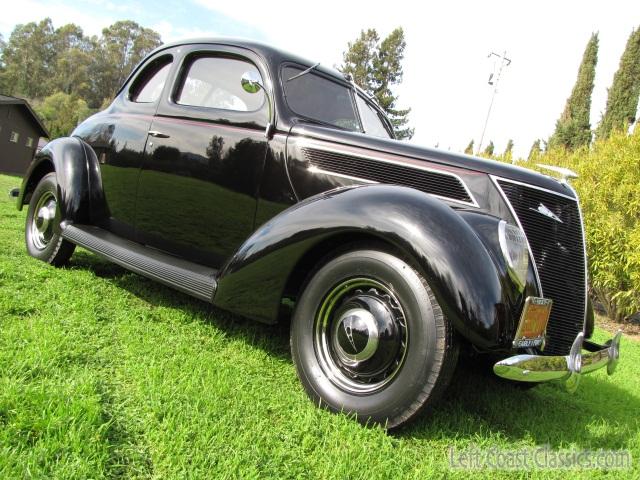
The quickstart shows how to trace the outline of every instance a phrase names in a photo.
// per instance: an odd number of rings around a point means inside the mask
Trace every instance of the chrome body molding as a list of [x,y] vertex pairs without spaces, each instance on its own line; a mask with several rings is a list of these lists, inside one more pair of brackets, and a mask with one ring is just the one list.
[[509,380],[527,382],[545,382],[557,380],[564,381],[569,392],[575,391],[583,374],[590,373],[606,366],[608,375],[613,375],[619,359],[621,333],[620,329],[614,337],[604,345],[598,345],[584,339],[584,332],[579,332],[571,348],[569,355],[561,356],[549,356],[522,354],[513,356],[497,362],[493,368],[495,374]]
[[377,184],[378,182],[362,178],[330,171],[329,170],[325,170],[313,165],[308,167],[309,172],[328,175],[338,177],[370,184]]
[[[567,182],[563,182],[573,193],[575,197],[578,208],[578,212],[580,220],[581,225],[581,229],[583,241],[584,262],[585,270],[585,299],[588,299],[588,288],[589,282],[588,263],[588,259],[586,245],[586,234],[584,226],[584,222],[582,210],[577,191]],[[585,301],[585,307],[583,327],[583,331],[586,331],[587,326],[588,306],[588,301]]]
[[[490,178],[492,182],[507,206],[512,216],[515,220],[518,226],[525,236],[527,247],[529,254],[530,264],[532,265],[540,297],[544,297],[544,295],[534,255],[522,224],[509,199],[503,190],[498,181],[510,181],[510,180],[490,175]],[[512,182],[516,184],[520,182]],[[531,186],[526,184],[521,184],[524,185]],[[549,191],[544,189],[542,190]]]
[[[428,193],[428,195],[448,201],[472,207],[479,208],[479,204],[464,180],[458,175],[450,171],[418,165],[376,155],[365,154],[351,150],[329,147],[319,142],[305,139],[299,142],[299,148],[311,148],[327,152],[357,157],[410,168],[416,169],[454,178],[459,182],[472,202],[469,202],[434,194]],[[323,170],[313,165],[309,165],[309,169],[315,172],[319,172],[325,174],[367,183],[379,183],[363,178],[350,176],[327,170]]]
[[[550,194],[562,197],[575,201],[577,201],[577,196],[566,195],[556,191],[545,188],[532,184],[518,181],[494,175],[490,175],[494,185],[500,185],[496,181],[501,181],[505,182],[524,186],[530,188],[542,191]],[[565,182],[559,182],[569,188],[575,195],[575,192],[569,184]]]

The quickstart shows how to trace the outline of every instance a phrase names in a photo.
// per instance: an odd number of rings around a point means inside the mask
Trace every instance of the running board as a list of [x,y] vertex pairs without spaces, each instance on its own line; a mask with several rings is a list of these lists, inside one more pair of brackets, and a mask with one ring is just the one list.
[[125,239],[98,227],[87,225],[69,225],[61,231],[64,239],[89,250],[125,268],[205,301],[211,302],[217,285],[216,278],[217,270],[184,260],[167,254],[155,249]]

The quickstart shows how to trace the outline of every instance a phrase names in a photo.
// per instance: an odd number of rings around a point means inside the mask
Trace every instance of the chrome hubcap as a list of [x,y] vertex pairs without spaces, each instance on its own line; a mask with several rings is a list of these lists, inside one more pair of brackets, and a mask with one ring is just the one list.
[[322,302],[316,314],[314,332],[314,342],[318,361],[325,374],[338,387],[351,393],[369,393],[379,390],[389,383],[402,367],[408,343],[408,331],[404,313],[401,306],[394,293],[379,281],[367,278],[356,278],[344,281],[331,289]]
[[355,366],[360,362],[367,360],[373,356],[377,349],[379,341],[378,340],[379,333],[376,321],[372,313],[362,308],[353,308],[346,311],[334,325],[332,336],[333,346],[336,354],[345,365]]
[[34,246],[39,250],[45,249],[53,237],[55,220],[56,216],[57,204],[55,197],[51,192],[45,192],[40,198],[34,210],[34,214],[31,224],[31,238]]

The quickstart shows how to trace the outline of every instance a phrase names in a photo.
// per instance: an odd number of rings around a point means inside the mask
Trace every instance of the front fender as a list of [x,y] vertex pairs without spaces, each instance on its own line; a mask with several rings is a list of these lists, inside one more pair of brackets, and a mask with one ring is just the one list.
[[480,348],[492,348],[504,342],[504,327],[506,323],[505,295],[500,274],[486,247],[468,223],[453,209],[437,199],[413,189],[391,185],[368,185],[334,190],[308,199],[286,210],[259,228],[240,248],[221,271],[214,302],[218,306],[268,323],[276,320],[284,288],[288,278],[305,253],[329,237],[351,233],[380,239],[393,245],[412,258],[422,270],[446,316],[450,319],[457,331]]
[[97,157],[90,146],[77,137],[62,137],[49,142],[35,157],[25,174],[19,196],[17,201],[19,210],[27,202],[29,196],[42,176],[52,170],[55,171],[58,191],[58,201],[62,222],[69,223],[90,223],[93,216],[104,211],[104,199]]

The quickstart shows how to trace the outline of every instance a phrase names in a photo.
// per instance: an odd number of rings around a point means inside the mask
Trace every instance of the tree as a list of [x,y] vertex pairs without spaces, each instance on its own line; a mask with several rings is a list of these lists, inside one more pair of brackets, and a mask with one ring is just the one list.
[[5,92],[4,77],[3,72],[4,74],[5,68],[5,67],[3,59],[3,55],[6,44],[2,35],[1,33],[0,36],[0,93]]
[[503,155],[504,160],[510,162],[512,161],[513,156],[513,152],[512,152],[514,145],[513,139],[509,139]]
[[533,143],[530,150],[528,157],[529,162],[535,161],[542,155],[541,141],[540,139],[536,139]]
[[91,113],[85,101],[75,96],[61,92],[57,92],[45,98],[41,104],[35,106],[35,110],[43,120],[52,138],[69,135],[74,128]]
[[548,143],[553,146],[561,146],[567,149],[572,150],[584,145],[589,145],[591,141],[591,131],[590,120],[591,98],[594,85],[595,69],[597,63],[598,41],[598,34],[594,33],[587,44],[579,70],[577,79],[570,96],[567,100],[564,111],[557,122],[555,130]]
[[494,149],[495,149],[493,141],[490,141],[483,152],[483,155],[488,157],[492,157],[494,153]]
[[467,146],[464,151],[464,153],[469,155],[473,155],[474,144],[474,140],[472,139]]
[[7,93],[32,98],[42,98],[50,92],[52,81],[52,73],[54,69],[56,52],[53,41],[55,35],[53,26],[50,18],[46,18],[38,23],[33,22],[23,25],[17,25],[12,32],[6,45],[3,49],[3,62],[5,66],[2,76],[2,81],[8,89]]
[[414,133],[414,129],[407,126],[410,109],[396,109],[397,96],[393,94],[391,87],[401,83],[403,75],[402,62],[406,45],[403,28],[397,28],[380,43],[380,37],[375,29],[362,30],[359,37],[353,42],[349,42],[347,51],[343,55],[342,72],[351,76],[354,82],[369,94],[375,98],[380,106],[387,114],[393,125],[396,138],[401,139],[410,139]]
[[624,51],[621,57],[619,67],[614,76],[612,85],[608,92],[606,108],[596,131],[597,137],[607,139],[614,130],[623,129],[627,126],[634,123],[640,95],[640,28],[632,31],[629,37]]
[[23,96],[32,100],[43,99],[59,91],[86,101],[91,108],[99,108],[106,98],[111,99],[134,67],[146,55],[161,44],[160,35],[131,21],[120,21],[104,29],[100,38],[85,36],[79,26],[70,23],[55,30],[49,17],[37,23],[33,22],[16,26],[6,44],[0,42],[0,87],[4,86],[3,93]]
[[151,29],[145,28],[132,21],[119,21],[102,30],[102,35],[98,43],[98,54],[91,73],[92,77],[97,79],[92,102],[96,107],[106,98],[112,98],[135,66],[150,52],[162,44],[160,35]]
[[85,99],[90,98],[92,83],[89,72],[91,64],[96,57],[96,39],[85,37],[81,28],[73,24],[68,24],[58,28],[55,32],[54,44],[57,52],[54,79],[54,90],[63,92],[72,95],[77,95]]

